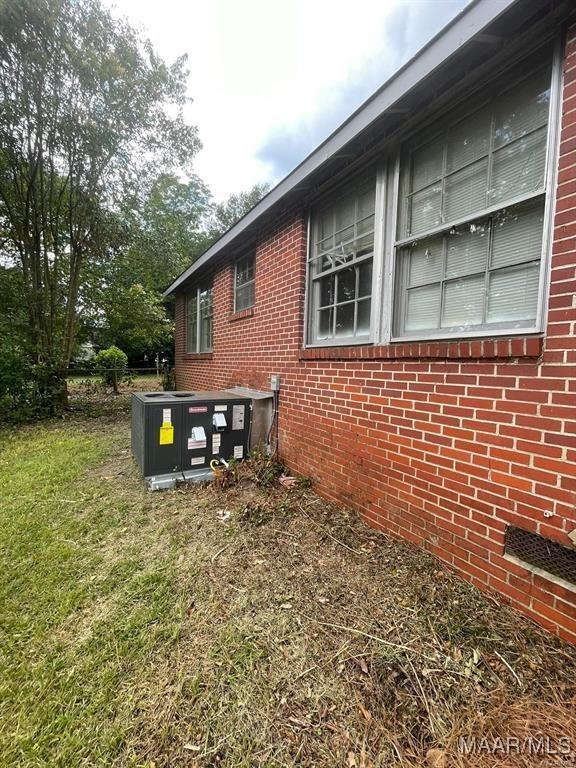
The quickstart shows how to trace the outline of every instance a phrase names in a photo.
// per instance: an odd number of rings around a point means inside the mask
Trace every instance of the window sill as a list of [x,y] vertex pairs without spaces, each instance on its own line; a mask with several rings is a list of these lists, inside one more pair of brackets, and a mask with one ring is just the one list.
[[183,358],[187,360],[212,360],[213,356],[213,352],[203,352],[201,353],[184,353]]
[[249,308],[235,312],[231,313],[228,318],[229,322],[233,322],[241,320],[245,318],[251,317],[255,314],[254,307],[249,307]]
[[387,345],[371,345],[340,347],[319,347],[303,349],[299,351],[299,360],[305,360],[388,359],[475,359],[537,358],[542,354],[543,340],[542,336],[524,336],[510,338],[482,339],[459,341],[402,342],[394,342]]

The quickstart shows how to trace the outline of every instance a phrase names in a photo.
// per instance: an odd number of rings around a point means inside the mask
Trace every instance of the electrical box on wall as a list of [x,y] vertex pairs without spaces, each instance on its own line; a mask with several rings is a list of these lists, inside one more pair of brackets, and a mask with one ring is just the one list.
[[209,480],[212,476],[211,461],[215,459],[243,459],[248,452],[251,421],[251,399],[226,392],[151,392],[135,393],[132,398],[132,451],[143,475],[152,489],[171,487],[180,479],[191,481]]

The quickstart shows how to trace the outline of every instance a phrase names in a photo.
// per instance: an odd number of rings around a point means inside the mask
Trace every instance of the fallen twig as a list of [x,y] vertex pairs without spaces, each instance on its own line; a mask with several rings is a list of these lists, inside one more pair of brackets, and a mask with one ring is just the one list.
[[231,546],[232,542],[230,542],[217,551],[211,558],[211,562],[215,562],[215,561],[219,555],[223,553],[225,550]]
[[299,680],[308,674],[321,666],[325,666],[334,660],[340,655],[344,652],[349,645],[348,640],[337,652],[327,659],[320,663],[314,665],[305,670],[297,676],[294,680],[294,682]]
[[363,555],[364,553],[356,550],[351,547],[335,537],[323,526],[313,519],[304,509],[300,503],[299,506],[303,514],[317,527],[326,535],[335,542],[349,551],[357,555]]
[[425,692],[418,674],[411,659],[408,657],[408,662],[411,668],[421,694],[427,713],[430,726],[431,733],[435,735],[435,726],[434,721],[428,699]]
[[412,647],[387,641],[382,638],[351,627],[348,627],[344,625],[334,624],[327,622],[322,622],[312,617],[309,617],[301,614],[306,618],[317,623],[322,626],[325,626],[344,631],[371,639],[386,646],[407,652],[413,653],[431,662],[437,662],[437,660],[424,654],[416,649]]
[[300,537],[296,534],[285,531],[278,529],[274,529],[273,527],[272,531],[280,534],[288,536],[294,538],[298,538]]
[[522,683],[516,672],[503,656],[497,651],[494,651],[495,655],[501,660],[511,673],[516,680],[519,686],[522,686]]

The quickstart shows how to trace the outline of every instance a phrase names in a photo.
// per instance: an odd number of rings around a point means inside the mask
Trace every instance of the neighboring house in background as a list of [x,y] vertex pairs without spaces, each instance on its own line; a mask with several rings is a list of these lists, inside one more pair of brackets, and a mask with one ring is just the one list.
[[76,353],[74,356],[73,361],[74,364],[78,364],[87,363],[94,359],[96,355],[96,349],[94,344],[90,341],[85,341],[80,344]]
[[208,389],[244,386],[266,390],[272,373],[280,374],[279,441],[281,459],[293,470],[312,477],[320,494],[356,509],[369,524],[413,542],[436,555],[482,589],[495,590],[541,624],[576,643],[576,16],[573,3],[553,0],[479,0],[469,6],[303,162],[171,285],[165,294],[176,300],[176,375],[179,388]]

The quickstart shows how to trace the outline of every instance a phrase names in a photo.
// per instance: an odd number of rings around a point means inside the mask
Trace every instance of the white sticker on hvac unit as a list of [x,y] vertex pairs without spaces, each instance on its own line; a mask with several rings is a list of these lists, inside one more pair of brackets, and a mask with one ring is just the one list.
[[205,457],[201,456],[199,457],[193,457],[191,460],[191,466],[198,465],[205,463]]
[[219,452],[221,444],[221,438],[220,434],[214,434],[212,438],[212,452],[213,454],[217,454]]
[[226,404],[218,404],[214,406],[214,411],[219,412],[226,412],[228,407]]
[[163,411],[163,420],[162,418],[163,423],[167,424],[171,424],[171,409],[169,408],[164,408]]
[[193,427],[191,431],[191,436],[188,440],[188,450],[200,449],[206,447],[206,436],[205,431],[203,427]]
[[242,459],[243,457],[243,447],[244,446],[240,445],[234,447],[234,458],[237,459]]
[[239,430],[244,429],[244,425],[245,405],[233,405],[232,430]]

